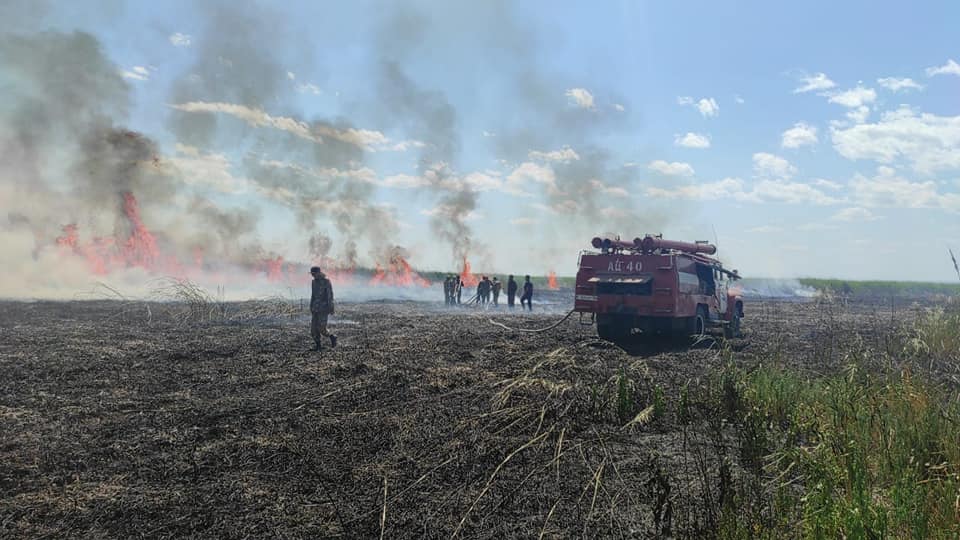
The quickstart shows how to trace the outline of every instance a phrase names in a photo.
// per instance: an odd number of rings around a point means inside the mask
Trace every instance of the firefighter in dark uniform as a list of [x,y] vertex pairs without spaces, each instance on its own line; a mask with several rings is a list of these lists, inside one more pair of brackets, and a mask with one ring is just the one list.
[[513,275],[509,275],[507,286],[507,298],[508,306],[512,308],[515,304],[515,299],[518,288],[518,284],[515,280]]
[[313,277],[310,307],[312,316],[311,325],[311,335],[315,343],[315,351],[322,351],[322,337],[328,337],[332,348],[337,345],[337,337],[327,331],[327,322],[329,315],[334,314],[334,296],[332,284],[319,267],[314,266],[309,270]]
[[447,276],[443,284],[445,301],[445,305],[451,305],[453,297],[453,282],[451,277]]
[[525,282],[523,286],[523,293],[521,297],[521,308],[523,308],[525,302],[528,309],[532,312],[532,307],[533,285],[530,279],[531,279],[529,275],[525,275]]
[[498,301],[502,286],[502,282],[499,281],[497,277],[493,277],[491,288],[492,292],[493,303],[495,306],[499,305]]

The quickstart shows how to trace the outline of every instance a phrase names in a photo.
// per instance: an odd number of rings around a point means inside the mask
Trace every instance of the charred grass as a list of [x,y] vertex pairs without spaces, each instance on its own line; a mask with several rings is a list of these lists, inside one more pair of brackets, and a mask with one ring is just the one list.
[[[958,459],[956,391],[960,378],[948,323],[954,308],[841,302],[830,298],[803,304],[767,302],[749,306],[745,339],[686,347],[650,344],[628,354],[571,321],[542,334],[513,333],[486,323],[488,315],[464,309],[439,313],[421,304],[343,304],[331,326],[342,338],[339,348],[311,354],[305,315],[260,306],[254,317],[186,317],[166,304],[132,310],[122,302],[5,303],[0,318],[0,431],[0,534],[9,536],[292,537],[598,537],[943,536],[955,535]],[[510,326],[542,327],[551,318],[538,315],[496,314]],[[244,312],[240,305],[221,304],[225,314]]]

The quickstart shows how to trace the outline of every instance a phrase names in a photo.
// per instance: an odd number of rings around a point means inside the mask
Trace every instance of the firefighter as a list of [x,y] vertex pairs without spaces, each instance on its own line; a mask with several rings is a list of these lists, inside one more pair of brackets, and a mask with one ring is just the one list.
[[489,302],[491,289],[491,282],[487,276],[483,276],[481,281],[478,286],[480,297],[480,302],[485,305]]
[[445,303],[447,306],[451,305],[452,294],[453,288],[453,283],[451,277],[447,276],[443,283],[443,287]]
[[313,277],[310,307],[312,316],[311,325],[311,335],[315,343],[315,351],[322,351],[322,337],[328,337],[332,348],[338,344],[336,335],[329,333],[327,329],[328,316],[334,313],[334,295],[332,284],[319,267],[315,266],[310,269],[310,273]]
[[494,277],[492,283],[492,292],[493,304],[498,307],[498,300],[501,290],[502,286],[502,282],[499,281],[497,277]]
[[454,290],[456,298],[456,302],[458,305],[461,304],[462,296],[462,291],[465,284],[459,276],[454,278],[455,279],[454,284]]
[[515,299],[518,288],[518,284],[515,280],[513,275],[509,275],[508,279],[507,288],[507,295],[508,307],[513,308],[515,304]]
[[520,300],[521,302],[521,308],[523,308],[525,301],[528,309],[532,312],[532,307],[533,285],[530,276],[526,274],[525,281],[523,287],[523,292]]

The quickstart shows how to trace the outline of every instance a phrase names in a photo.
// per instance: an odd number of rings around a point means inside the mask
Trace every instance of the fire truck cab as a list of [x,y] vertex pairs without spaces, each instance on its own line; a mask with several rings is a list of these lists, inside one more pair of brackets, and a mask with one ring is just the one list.
[[628,242],[617,239],[593,238],[592,245],[597,251],[583,251],[580,256],[576,281],[574,310],[583,315],[590,314],[600,337],[613,342],[623,342],[635,335],[647,336],[659,334],[701,336],[711,327],[722,327],[727,338],[739,336],[741,319],[744,315],[742,298],[733,282],[741,278],[737,272],[725,269],[719,261],[709,256],[716,253],[716,247],[706,242],[681,242],[665,240],[660,236],[647,236]]

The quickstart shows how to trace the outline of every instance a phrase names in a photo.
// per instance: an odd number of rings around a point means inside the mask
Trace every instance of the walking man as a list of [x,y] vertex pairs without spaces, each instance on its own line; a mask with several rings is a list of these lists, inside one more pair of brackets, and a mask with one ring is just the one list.
[[337,345],[337,337],[327,331],[327,323],[329,315],[334,313],[334,296],[332,284],[319,267],[314,266],[309,270],[313,277],[310,307],[312,316],[311,325],[311,335],[315,343],[315,351],[322,350],[322,337],[328,337],[332,348]]
[[525,302],[528,309],[532,312],[532,307],[533,285],[530,279],[531,279],[529,275],[525,275],[525,282],[523,286],[523,293],[521,297],[521,310],[523,307]]
[[502,286],[502,282],[499,281],[497,277],[494,277],[492,283],[492,288],[493,304],[498,307],[498,301],[499,295],[501,291]]
[[513,308],[515,304],[515,299],[518,288],[518,284],[515,280],[513,275],[509,275],[507,287],[507,295],[508,307]]

